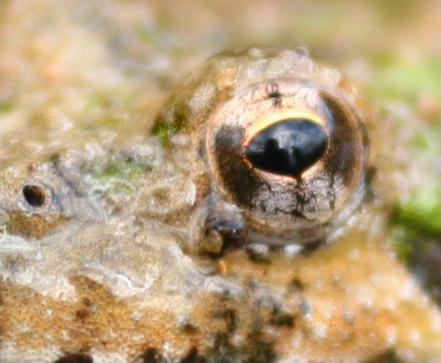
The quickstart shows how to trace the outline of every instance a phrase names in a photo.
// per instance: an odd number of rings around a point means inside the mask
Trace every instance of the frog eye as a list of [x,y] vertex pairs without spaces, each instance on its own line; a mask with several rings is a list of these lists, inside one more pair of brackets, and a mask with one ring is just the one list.
[[[210,169],[224,197],[239,207],[259,240],[281,243],[318,240],[347,219],[362,200],[367,156],[367,144],[362,123],[356,113],[338,90],[328,90],[321,86],[293,79],[270,80],[253,85],[227,100],[210,115],[206,146]],[[277,92],[267,90],[276,88]]]

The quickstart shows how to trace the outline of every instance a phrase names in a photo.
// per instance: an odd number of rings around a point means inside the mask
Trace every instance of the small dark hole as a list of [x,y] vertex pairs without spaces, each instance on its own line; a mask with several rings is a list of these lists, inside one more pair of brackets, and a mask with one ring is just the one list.
[[198,352],[197,348],[193,348],[180,362],[181,363],[206,363],[206,359],[198,354]]
[[45,192],[42,187],[34,185],[28,185],[23,187],[23,194],[25,199],[28,204],[34,207],[40,207],[45,203],[45,199],[46,197]]
[[144,353],[142,357],[143,361],[143,363],[163,363],[165,362],[163,357],[162,356],[155,348],[148,348]]
[[56,360],[54,363],[93,363],[93,359],[89,356],[84,354],[68,354]]
[[294,278],[289,283],[290,286],[295,289],[301,291],[304,289],[304,285],[300,279]]

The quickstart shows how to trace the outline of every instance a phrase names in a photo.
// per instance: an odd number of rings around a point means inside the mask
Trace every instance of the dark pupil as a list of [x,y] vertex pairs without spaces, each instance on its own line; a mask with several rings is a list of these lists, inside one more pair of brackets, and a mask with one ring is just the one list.
[[263,130],[254,137],[246,150],[246,156],[255,167],[268,172],[296,177],[301,175],[306,170],[320,159],[326,150],[328,143],[327,135],[322,126],[307,119],[297,118],[283,120]]

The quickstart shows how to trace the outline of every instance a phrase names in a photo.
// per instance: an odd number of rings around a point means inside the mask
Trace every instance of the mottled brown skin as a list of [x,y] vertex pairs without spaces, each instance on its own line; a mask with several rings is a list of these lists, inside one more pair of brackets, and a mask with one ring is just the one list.
[[[2,236],[1,254],[0,353],[4,362],[65,362],[174,362],[185,363],[360,362],[396,349],[400,359],[411,361],[440,360],[441,314],[391,252],[386,227],[388,211],[387,198],[394,185],[386,167],[394,166],[384,158],[375,157],[390,145],[381,136],[388,124],[381,125],[379,134],[370,112],[350,84],[337,72],[316,63],[303,51],[270,51],[252,49],[241,52],[224,53],[209,60],[172,89],[152,128],[163,139],[162,147],[157,137],[135,131],[127,142],[99,145],[107,152],[91,157],[86,148],[70,149],[56,157],[37,161],[31,171],[21,164],[1,171],[1,211],[13,217],[16,209],[34,221],[49,221],[52,214],[64,221],[32,235],[27,230],[33,225],[19,219],[12,235]],[[220,109],[233,99],[239,110],[245,100],[262,95],[266,101],[259,105],[262,116],[287,107],[286,90],[292,87],[292,78],[326,88],[325,100],[333,110],[337,119],[347,118],[364,121],[371,146],[369,161],[365,153],[363,133],[353,122],[331,144],[337,149],[358,129],[354,150],[361,151],[346,162],[355,166],[357,177],[344,180],[335,207],[343,211],[354,194],[361,197],[365,168],[378,165],[378,172],[369,184],[370,198],[355,200],[349,216],[343,215],[333,222],[334,212],[327,211],[319,224],[284,217],[284,211],[263,214],[258,203],[286,200],[279,195],[293,190],[289,208],[298,200],[300,192],[291,178],[269,178],[259,171],[247,169],[247,161],[235,157],[250,127],[231,127],[225,118],[214,119]],[[151,169],[145,168],[141,178],[128,184],[134,192],[128,193],[115,189],[105,192],[93,177],[93,170],[107,168],[109,162],[135,160],[145,155],[146,144],[154,151],[156,159]],[[38,181],[53,188],[53,197],[41,208],[24,204],[22,187]],[[302,241],[317,239],[316,232],[330,231],[325,237],[327,243],[309,253],[298,254],[285,242],[294,237]],[[339,173],[339,163],[333,163],[332,147],[317,166],[301,177],[306,180],[314,172]],[[269,198],[254,201],[246,196],[259,189],[264,181],[275,189]],[[237,172],[248,184],[236,189],[233,182]],[[266,243],[255,244],[257,232],[260,241],[278,243],[279,248],[270,249]],[[226,163],[219,150],[231,149]],[[268,79],[284,79],[259,88]],[[276,235],[276,241],[267,241],[270,234]],[[242,90],[256,89],[254,95]]]
[[[75,216],[84,215],[88,218],[99,217],[92,204],[76,190],[75,183],[70,180],[59,167],[56,157],[39,164],[31,163],[20,171],[20,177],[8,180],[3,185],[0,213],[6,218],[4,224],[9,233],[27,238],[42,238]],[[9,178],[6,172],[3,178]]]
[[[346,89],[338,74],[330,73],[328,69],[314,64],[303,51],[274,52],[252,49],[247,52],[220,55],[211,59],[200,71],[193,74],[183,81],[161,112],[154,129],[158,134],[161,130],[178,131],[191,139],[194,154],[204,162],[205,173],[211,178],[210,193],[207,198],[230,205],[230,209],[241,213],[244,220],[243,227],[253,236],[247,241],[281,245],[287,244],[315,242],[326,239],[336,227],[341,225],[358,206],[363,197],[366,182],[365,175],[368,159],[368,143],[363,123],[359,117],[366,117],[366,112],[359,113],[353,91]],[[327,131],[328,145],[323,156],[300,174],[290,176],[264,171],[252,164],[246,155],[247,148],[252,139],[263,130],[289,117],[309,118]],[[182,153],[180,144],[174,144],[173,137],[167,134],[166,142],[171,153]],[[225,225],[236,225],[233,221],[220,227],[226,235]],[[228,220],[228,216],[207,218],[212,219]],[[197,97],[207,97],[199,106]],[[254,69],[258,64],[259,68],[246,74],[246,69]],[[272,69],[271,64],[279,64],[279,69]]]

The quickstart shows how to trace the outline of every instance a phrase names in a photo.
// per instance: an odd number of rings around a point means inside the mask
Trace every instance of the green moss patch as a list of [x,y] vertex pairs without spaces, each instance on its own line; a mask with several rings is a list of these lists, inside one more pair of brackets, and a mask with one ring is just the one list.
[[170,137],[173,135],[178,133],[184,127],[186,123],[186,119],[183,112],[175,109],[169,112],[165,117],[160,117],[153,128],[152,132],[154,135],[158,135],[161,143],[164,147],[168,146]]
[[417,231],[437,236],[441,239],[441,182],[440,184],[428,185],[424,188],[416,190],[410,198],[397,206],[395,211],[394,220],[396,223]]
[[153,157],[149,156],[140,157],[124,156],[117,156],[110,160],[103,166],[93,168],[90,172],[95,183],[101,187],[97,189],[102,189],[106,191],[121,192],[129,194],[135,191],[139,180],[153,169]]

